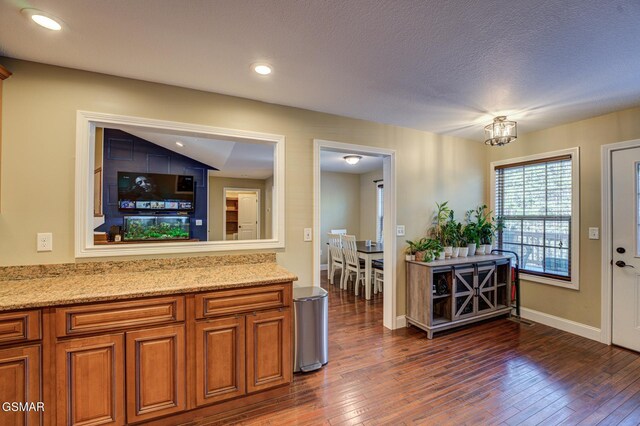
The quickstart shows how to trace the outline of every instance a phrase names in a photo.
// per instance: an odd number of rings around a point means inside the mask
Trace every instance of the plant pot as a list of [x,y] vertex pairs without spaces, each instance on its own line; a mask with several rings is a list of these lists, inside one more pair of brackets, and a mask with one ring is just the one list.
[[417,251],[414,256],[414,260],[417,261],[422,262],[424,258],[425,252],[423,251]]
[[476,244],[474,243],[470,243],[467,245],[468,251],[468,256],[474,256],[476,253]]
[[438,260],[445,260],[446,257],[445,252],[444,250],[439,253]]
[[492,246],[492,244],[485,244],[484,247],[484,254],[487,255],[491,254]]
[[467,257],[468,255],[468,251],[469,251],[468,247],[460,247],[459,250],[459,257]]
[[415,259],[415,255],[410,255],[409,254],[405,255],[406,262],[407,261],[414,261]]
[[459,247],[453,247],[451,257],[453,258],[457,258],[459,254]]
[[452,253],[453,247],[449,246],[445,246],[447,247],[444,247],[445,257],[452,257]]
[[479,244],[476,250],[475,255],[484,255],[484,245],[481,244],[480,246]]

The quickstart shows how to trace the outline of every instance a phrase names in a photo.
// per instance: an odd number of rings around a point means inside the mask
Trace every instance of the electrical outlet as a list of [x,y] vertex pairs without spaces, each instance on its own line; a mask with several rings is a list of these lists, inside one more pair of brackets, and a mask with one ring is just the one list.
[[304,240],[305,242],[312,241],[312,228],[304,228]]
[[403,225],[397,225],[396,232],[396,236],[401,237],[401,236],[405,236],[405,226]]
[[203,222],[202,219],[196,219],[195,221],[195,225],[198,226],[202,226]]
[[589,239],[596,240],[600,239],[599,238],[599,228],[597,227],[590,227],[589,230]]
[[47,252],[52,251],[52,233],[38,233],[37,236],[37,252]]

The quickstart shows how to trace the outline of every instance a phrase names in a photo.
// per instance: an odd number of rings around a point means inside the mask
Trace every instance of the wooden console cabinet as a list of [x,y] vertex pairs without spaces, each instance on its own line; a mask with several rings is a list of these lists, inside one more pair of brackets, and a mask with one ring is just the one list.
[[484,255],[425,263],[412,261],[407,261],[407,322],[426,331],[429,339],[433,338],[433,333],[500,315],[511,314],[511,269],[509,257],[493,255]]
[[0,313],[0,401],[45,402],[45,412],[0,412],[0,424],[30,425],[45,424],[70,425],[117,425],[147,423],[175,424],[263,399],[292,382],[292,328],[291,319],[292,284],[286,283],[160,297]]

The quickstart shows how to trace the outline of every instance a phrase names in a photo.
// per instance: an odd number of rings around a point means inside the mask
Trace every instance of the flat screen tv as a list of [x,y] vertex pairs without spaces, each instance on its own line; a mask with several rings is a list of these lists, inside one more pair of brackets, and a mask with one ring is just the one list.
[[117,172],[118,190],[118,204],[119,210],[128,211],[140,211],[149,212],[160,211],[191,212],[195,210],[194,176],[150,173]]

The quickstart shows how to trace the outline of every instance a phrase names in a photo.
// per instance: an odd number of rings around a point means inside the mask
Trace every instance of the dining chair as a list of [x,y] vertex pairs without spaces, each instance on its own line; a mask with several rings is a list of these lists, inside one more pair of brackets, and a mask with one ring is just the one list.
[[374,273],[373,276],[373,286],[374,294],[377,294],[378,292],[382,293],[384,285],[384,265],[383,260],[372,260],[372,269]]
[[329,233],[341,235],[346,235],[347,233],[347,229],[332,229]]
[[341,239],[339,234],[331,233],[328,234],[329,252],[331,260],[329,267],[329,280],[332,285],[334,284],[334,276],[337,268],[340,268],[341,272],[340,282],[342,287],[342,281],[344,274],[344,257],[342,249]]
[[352,273],[355,273],[354,290],[355,295],[359,296],[359,289],[360,285],[366,286],[364,265],[362,264],[357,252],[356,239],[354,235],[342,235],[340,236],[344,258],[344,273],[342,277],[341,288],[343,289],[347,289],[349,280],[351,279]]

